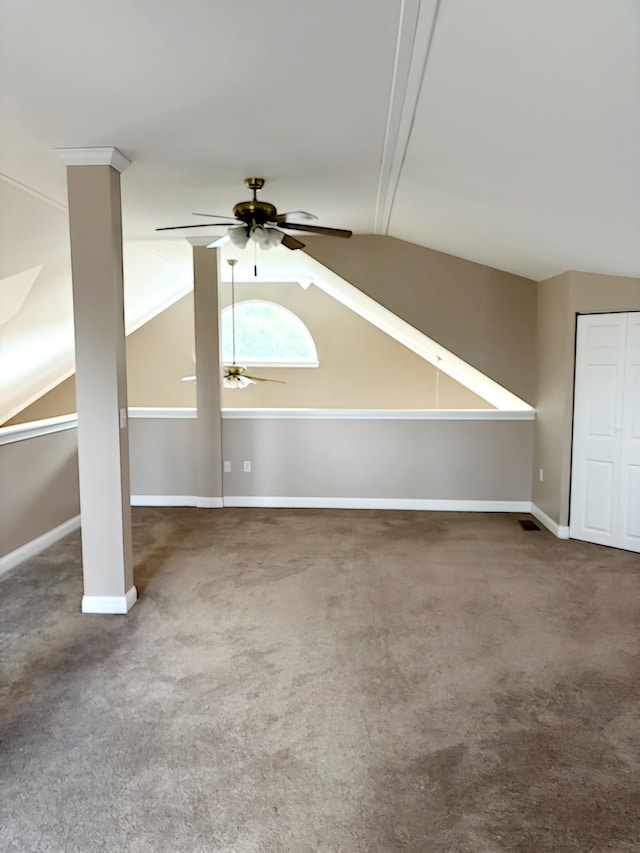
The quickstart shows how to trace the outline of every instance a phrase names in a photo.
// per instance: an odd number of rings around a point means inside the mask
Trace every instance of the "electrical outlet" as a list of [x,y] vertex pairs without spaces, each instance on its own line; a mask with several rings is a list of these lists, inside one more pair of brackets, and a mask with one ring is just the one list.
[[251,471],[251,461],[247,460],[245,460],[243,464],[243,469],[245,473],[250,473]]
[[227,460],[224,460],[223,467],[224,474],[225,473],[230,473],[231,471],[231,461]]
[[541,467],[539,470],[539,479],[542,483],[543,479],[543,470]]

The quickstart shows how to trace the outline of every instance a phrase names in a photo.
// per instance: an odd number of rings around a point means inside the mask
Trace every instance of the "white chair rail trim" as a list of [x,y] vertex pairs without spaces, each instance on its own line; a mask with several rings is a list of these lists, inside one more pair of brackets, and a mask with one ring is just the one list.
[[8,444],[40,436],[75,428],[77,425],[77,414],[70,414],[57,417],[4,427],[0,428],[0,445]]
[[[382,420],[458,420],[493,421],[535,420],[535,410],[516,410],[512,411],[492,409],[443,410],[345,409],[325,409],[297,408],[293,409],[263,408],[227,408],[221,410],[221,418],[226,419],[287,419]],[[0,446],[77,427],[77,413],[0,428]],[[197,408],[130,407],[127,414],[130,419],[197,419]]]
[[420,410],[368,409],[274,409],[227,409],[222,410],[222,419],[313,419],[397,420],[535,420],[535,410],[516,410],[512,411],[492,409],[431,410],[427,409]]

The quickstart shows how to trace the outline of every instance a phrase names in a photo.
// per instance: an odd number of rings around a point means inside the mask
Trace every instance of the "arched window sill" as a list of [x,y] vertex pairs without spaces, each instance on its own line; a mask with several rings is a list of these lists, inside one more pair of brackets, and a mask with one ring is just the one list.
[[[244,367],[269,368],[269,369],[278,368],[319,368],[319,362],[293,362],[285,361],[279,362],[266,360],[246,359],[237,358],[237,362]],[[224,367],[230,366],[230,362],[224,361]]]

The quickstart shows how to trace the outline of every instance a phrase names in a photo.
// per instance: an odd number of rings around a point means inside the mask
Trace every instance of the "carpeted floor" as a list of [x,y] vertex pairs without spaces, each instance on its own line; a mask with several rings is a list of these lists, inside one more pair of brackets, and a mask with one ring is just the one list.
[[618,853],[640,850],[640,561],[637,555],[523,531],[511,515],[366,511],[137,509],[134,516],[139,601],[127,617],[82,615],[79,540],[75,534],[0,580],[1,683],[0,688],[0,851],[108,851],[282,853],[414,851],[418,853]]

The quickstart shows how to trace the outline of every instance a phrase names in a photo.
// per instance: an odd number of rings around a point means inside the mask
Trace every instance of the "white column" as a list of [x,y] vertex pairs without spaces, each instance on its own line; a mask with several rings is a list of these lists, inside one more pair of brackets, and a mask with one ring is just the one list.
[[120,174],[130,163],[117,149],[110,148],[58,150],[67,167],[74,314],[80,498],[84,589],[82,611],[86,613],[126,613],[137,600],[137,592],[133,582],[133,561],[132,557],[123,281]]
[[218,278],[218,250],[205,248],[212,238],[189,238],[193,251],[194,285],[194,312],[198,451],[199,489],[198,507],[223,507],[222,479],[221,416],[221,375],[219,341]]

